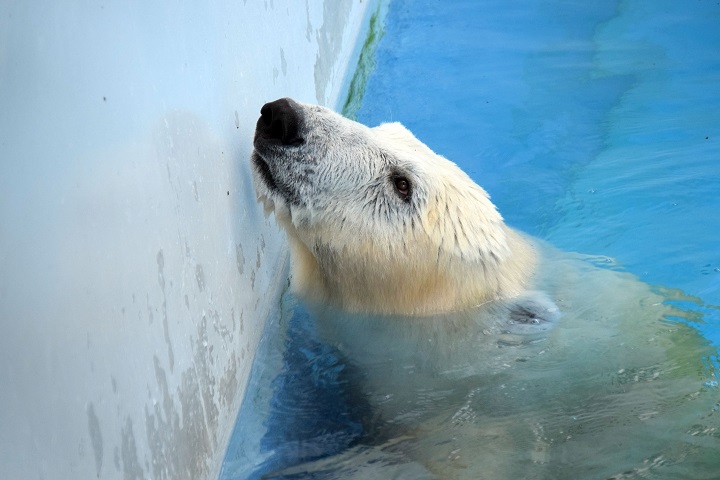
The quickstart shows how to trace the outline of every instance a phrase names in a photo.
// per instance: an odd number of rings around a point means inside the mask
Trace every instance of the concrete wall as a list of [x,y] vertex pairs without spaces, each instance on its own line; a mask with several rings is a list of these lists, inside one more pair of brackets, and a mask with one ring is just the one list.
[[366,19],[367,0],[294,1],[258,0],[205,2],[112,0],[103,2],[40,0],[0,2],[0,479],[195,479],[216,477],[263,325],[285,283],[286,247],[272,219],[265,219],[254,198],[248,168],[253,128],[263,102],[286,95],[335,107],[341,95],[348,66],[353,66],[357,35]]

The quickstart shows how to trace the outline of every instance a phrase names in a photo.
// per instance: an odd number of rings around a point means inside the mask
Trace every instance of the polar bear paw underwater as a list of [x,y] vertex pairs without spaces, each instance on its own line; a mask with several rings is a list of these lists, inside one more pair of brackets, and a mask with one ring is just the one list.
[[564,253],[508,227],[485,191],[453,163],[430,150],[398,122],[370,128],[318,106],[282,99],[264,105],[257,123],[251,162],[257,196],[285,230],[291,250],[291,290],[311,306],[322,338],[339,349],[361,374],[356,377],[379,419],[372,445],[340,455],[338,478],[379,478],[371,463],[395,466],[397,478],[498,479],[523,478],[627,478],[674,475],[720,471],[720,424],[716,413],[719,392],[702,386],[715,373],[705,360],[717,354],[686,322],[693,314],[673,308],[668,300],[686,299],[681,292],[650,287],[628,274],[596,267],[593,257]]

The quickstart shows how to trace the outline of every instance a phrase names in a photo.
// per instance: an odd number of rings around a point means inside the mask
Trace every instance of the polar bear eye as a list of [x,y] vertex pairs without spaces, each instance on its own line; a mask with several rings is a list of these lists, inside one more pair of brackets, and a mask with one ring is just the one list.
[[396,190],[400,196],[404,199],[408,198],[410,194],[410,183],[407,178],[400,176],[394,177],[394,183]]

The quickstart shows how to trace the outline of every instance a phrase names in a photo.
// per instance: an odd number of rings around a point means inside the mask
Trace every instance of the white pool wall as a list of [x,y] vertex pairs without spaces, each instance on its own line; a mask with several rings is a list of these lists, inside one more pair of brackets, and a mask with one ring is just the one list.
[[0,479],[203,479],[217,476],[263,326],[285,285],[287,247],[272,218],[266,218],[255,201],[248,164],[254,126],[262,103],[284,96],[335,107],[342,103],[348,70],[353,68],[373,2],[356,0],[295,1],[141,2],[35,1],[0,3]]

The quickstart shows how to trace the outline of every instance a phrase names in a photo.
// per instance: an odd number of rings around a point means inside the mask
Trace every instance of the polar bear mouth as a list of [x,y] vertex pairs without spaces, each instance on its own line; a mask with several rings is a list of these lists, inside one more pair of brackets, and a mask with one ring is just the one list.
[[279,190],[272,173],[270,167],[267,162],[263,159],[257,151],[253,151],[252,156],[252,162],[257,172],[268,190],[272,192],[275,192]]
[[255,149],[252,154],[251,159],[256,175],[256,179],[264,185],[269,196],[281,198],[285,202],[299,207],[305,205],[296,189],[292,186],[294,182],[292,178],[287,178],[282,174],[278,176],[273,170],[271,164]]

